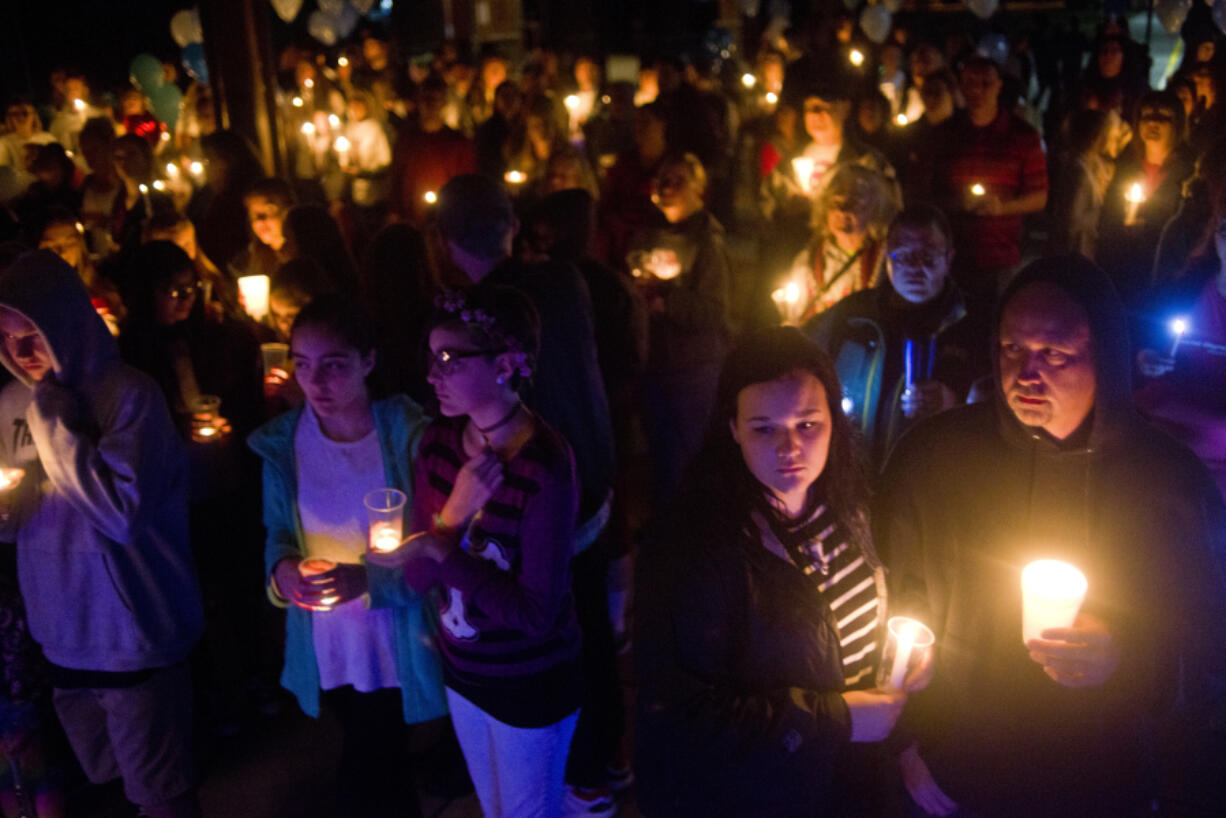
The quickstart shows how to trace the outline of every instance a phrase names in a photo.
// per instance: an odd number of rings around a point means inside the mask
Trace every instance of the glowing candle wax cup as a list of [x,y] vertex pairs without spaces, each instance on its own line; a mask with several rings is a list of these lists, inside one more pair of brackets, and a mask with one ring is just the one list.
[[87,106],[86,102],[82,99],[77,98],[73,100],[73,108],[78,112],[84,112]]
[[813,175],[815,167],[815,160],[809,157],[797,157],[792,160],[792,166],[797,180],[803,192],[807,195],[812,192],[813,184]]
[[424,201],[428,204],[435,204],[437,200],[437,196],[436,192],[432,190],[427,190],[423,197]]
[[775,104],[778,100],[778,95],[773,92],[768,92],[765,96],[766,101],[770,104]]
[[895,119],[896,124],[901,127],[904,127],[909,124],[909,119],[905,113],[899,113]]
[[343,136],[338,136],[334,142],[334,148],[338,154],[345,155],[350,150],[351,146],[350,140],[347,137]]
[[505,175],[505,181],[514,185],[519,185],[526,181],[526,174],[517,170],[510,170]]
[[25,472],[22,468],[0,468],[0,492],[8,491],[18,485],[24,477]]
[[756,83],[756,77],[751,73],[745,73],[742,77],[742,82],[745,88],[753,88]]
[[921,655],[922,651],[934,644],[935,637],[932,631],[922,623],[906,617],[896,616],[889,619],[887,625],[887,639],[878,671],[877,687],[884,690],[904,691],[908,673],[917,658]]
[[986,195],[986,188],[980,183],[975,183],[971,186],[970,191],[973,196],[980,197]]
[[291,101],[292,105],[295,107],[303,107],[304,103],[303,99],[299,96],[294,96]]
[[1127,204],[1125,216],[1125,225],[1133,225],[1136,223],[1139,208],[1145,201],[1147,197],[1144,186],[1139,182],[1135,182],[1130,186],[1125,194],[1125,199]]
[[301,127],[301,132],[305,135],[309,137],[315,135],[315,125],[311,122],[305,122]]
[[863,63],[865,58],[863,53],[858,49],[852,49],[849,54],[849,60],[853,66],[860,67]]
[[405,493],[393,488],[382,488],[369,492],[364,499],[369,525],[369,542],[371,550],[380,553],[388,553],[397,549],[401,544],[403,537],[403,515],[407,498]]
[[268,275],[254,275],[239,277],[237,281],[245,311],[256,321],[262,321],[269,312],[269,293],[270,281]]
[[1022,572],[1023,624],[1023,642],[1041,638],[1042,631],[1052,628],[1067,628],[1074,624],[1088,587],[1087,579],[1080,570],[1070,564],[1054,560],[1039,560],[1026,565]]

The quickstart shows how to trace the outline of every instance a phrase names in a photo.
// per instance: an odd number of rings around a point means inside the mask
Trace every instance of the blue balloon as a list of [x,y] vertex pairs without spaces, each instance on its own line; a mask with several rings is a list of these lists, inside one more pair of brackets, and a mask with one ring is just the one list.
[[147,95],[151,95],[154,90],[164,84],[162,62],[156,57],[147,53],[136,56],[130,64],[129,75],[133,83]]
[[177,86],[167,82],[149,94],[150,106],[155,117],[166,126],[167,130],[173,132],[178,119],[182,95]]
[[202,84],[208,84],[208,68],[203,45],[199,43],[191,43],[183,49],[181,63],[190,76]]

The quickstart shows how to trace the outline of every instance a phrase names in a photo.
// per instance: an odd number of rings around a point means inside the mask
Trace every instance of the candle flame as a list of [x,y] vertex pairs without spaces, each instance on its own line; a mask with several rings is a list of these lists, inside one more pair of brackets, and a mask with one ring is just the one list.
[[308,89],[312,89],[314,85],[314,80],[308,78],[303,81],[304,88]]
[[349,65],[349,61],[347,57],[342,56],[338,58],[337,63],[338,67],[345,67]]
[[863,53],[858,49],[852,49],[849,54],[849,60],[853,66],[860,67],[863,63],[865,58]]
[[346,152],[350,149],[351,145],[350,141],[344,136],[338,136],[333,144],[336,151],[342,153]]
[[428,190],[424,195],[424,201],[429,204],[434,204],[437,200],[437,196],[436,192],[432,190]]
[[86,103],[83,99],[78,98],[73,100],[73,106],[76,111],[81,112],[85,110],[87,106]]
[[335,114],[330,114],[328,117],[328,121],[330,126],[335,129],[340,127],[341,123],[340,117]]
[[178,167],[173,163],[167,163],[166,168],[166,172],[169,177],[176,177],[178,174]]
[[1171,332],[1177,336],[1183,336],[1189,329],[1187,319],[1179,317],[1172,320],[1170,325]]
[[1144,202],[1146,198],[1144,186],[1141,183],[1137,182],[1131,185],[1128,190],[1125,197],[1128,202],[1140,204]]
[[899,113],[895,119],[897,125],[901,127],[909,124],[909,119],[905,113]]
[[1023,587],[1048,597],[1057,598],[1076,598],[1085,594],[1088,583],[1083,573],[1071,564],[1054,560],[1039,560],[1026,565],[1022,574]]
[[772,92],[768,92],[765,96],[766,101],[770,104],[774,104],[778,102],[778,97],[776,93]]
[[79,221],[75,223],[76,230],[77,228],[78,233],[85,234],[85,225]]
[[522,184],[526,179],[526,175],[520,171],[516,170],[511,170],[506,173],[504,178],[508,183],[515,184]]
[[149,189],[147,185],[142,183],[138,187],[140,194],[147,194]]
[[202,174],[204,169],[202,162],[198,161],[191,162],[189,167],[192,174],[198,176]]
[[753,88],[756,83],[756,77],[751,73],[745,73],[742,77],[742,83],[747,88]]
[[303,107],[304,103],[303,99],[299,96],[295,95],[292,99],[291,102],[294,107]]
[[311,136],[315,135],[315,125],[311,122],[305,122],[301,127],[301,131],[304,135]]
[[784,289],[784,299],[787,304],[796,304],[800,298],[800,288],[796,282],[789,282]]
[[162,191],[165,189],[165,184],[160,180],[156,180],[152,183],[155,190]]
[[980,183],[976,183],[972,185],[971,190],[972,195],[977,196],[983,196],[986,194],[986,190],[984,186]]
[[580,98],[576,95],[573,94],[565,96],[564,103],[569,110],[574,111],[580,104]]

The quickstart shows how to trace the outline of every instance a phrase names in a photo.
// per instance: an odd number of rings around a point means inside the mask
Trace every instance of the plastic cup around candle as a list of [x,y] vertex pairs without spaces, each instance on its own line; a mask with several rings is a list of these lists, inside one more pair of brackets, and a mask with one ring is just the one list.
[[0,468],[0,493],[5,492],[17,486],[24,477],[25,473],[24,469],[13,467],[9,468]]
[[237,282],[245,311],[256,321],[261,321],[267,316],[269,309],[269,299],[270,279],[266,274],[238,277]]
[[1054,560],[1039,560],[1026,565],[1022,573],[1023,620],[1022,631],[1023,642],[1042,638],[1041,634],[1046,629],[1072,627],[1085,597],[1088,585],[1085,575],[1077,568],[1067,563]]
[[404,492],[391,488],[383,488],[369,492],[364,499],[369,525],[369,544],[371,550],[380,553],[390,553],[399,547],[403,538],[403,515],[407,498]]
[[267,378],[271,373],[273,369],[287,370],[287,365],[289,358],[290,348],[288,344],[277,342],[269,342],[260,345],[264,377]]
[[[299,562],[299,572],[302,577],[309,577],[326,573],[336,568],[337,563],[331,560],[319,558],[310,558]],[[326,610],[339,601],[337,596],[328,596],[319,600],[321,606]]]
[[887,639],[878,670],[877,687],[882,690],[903,691],[908,672],[924,650],[934,644],[935,636],[929,628],[916,620],[905,617],[897,616],[889,619],[887,625]]

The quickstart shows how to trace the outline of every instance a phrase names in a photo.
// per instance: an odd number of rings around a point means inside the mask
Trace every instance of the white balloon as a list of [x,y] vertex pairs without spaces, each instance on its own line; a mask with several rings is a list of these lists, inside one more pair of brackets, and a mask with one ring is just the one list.
[[998,5],[998,0],[965,0],[968,9],[977,16],[982,19],[989,19],[995,12]]
[[194,8],[180,10],[172,16],[170,24],[171,35],[180,48],[185,48],[188,44],[203,42],[203,32],[198,10]]
[[892,16],[889,10],[883,5],[876,4],[866,6],[860,15],[859,22],[861,28],[865,35],[874,43],[879,44],[883,43],[888,36],[892,20]]
[[361,15],[366,15],[374,8],[374,0],[350,0],[350,3],[355,10]]
[[891,14],[897,13],[901,8],[902,4],[902,0],[879,0]]
[[1211,15],[1214,23],[1221,32],[1226,32],[1226,0],[1213,0]]
[[334,25],[341,39],[348,37],[355,29],[362,18],[352,5],[347,4],[342,7],[342,11],[334,20]]
[[319,42],[326,46],[335,45],[338,39],[338,35],[334,25],[334,20],[329,16],[318,10],[311,13],[308,18],[307,25],[308,33]]
[[976,50],[979,55],[986,57],[994,62],[999,66],[1003,66],[1009,55],[1009,47],[1007,39],[1000,33],[990,33],[983,36],[977,46]]
[[1155,7],[1156,14],[1165,30],[1169,33],[1177,33],[1185,21],[1193,5],[1193,0],[1159,0]]
[[339,17],[345,4],[343,0],[317,0],[317,4],[319,11],[333,18]]
[[277,15],[283,22],[290,23],[297,17],[302,8],[304,0],[271,0],[272,5]]

